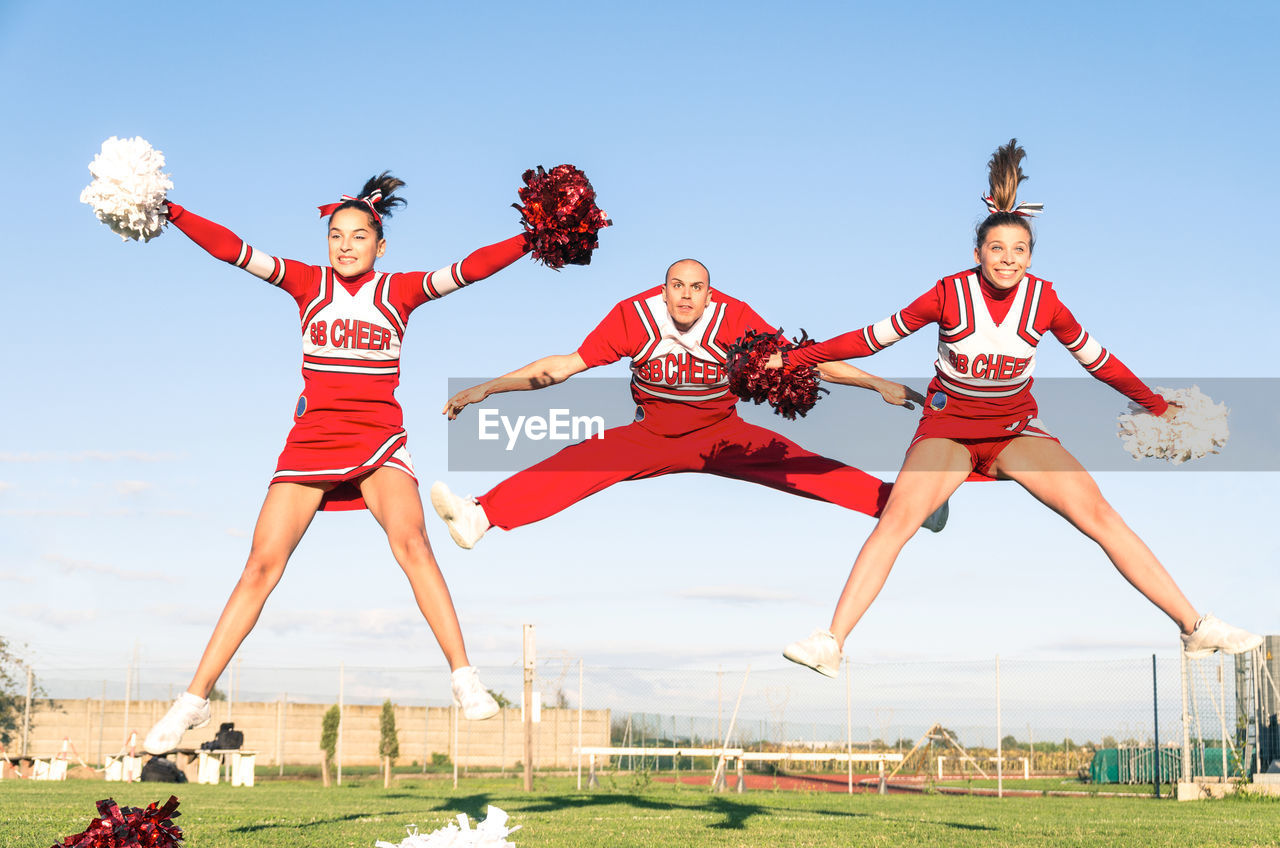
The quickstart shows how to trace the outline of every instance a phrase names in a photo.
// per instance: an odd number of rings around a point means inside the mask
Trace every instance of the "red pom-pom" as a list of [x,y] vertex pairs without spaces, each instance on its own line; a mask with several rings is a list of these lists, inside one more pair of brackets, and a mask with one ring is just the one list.
[[758,404],[768,401],[776,413],[789,420],[794,420],[797,414],[803,417],[811,410],[825,389],[819,386],[816,370],[810,367],[787,367],[768,370],[765,365],[773,354],[814,344],[802,330],[802,338],[795,342],[788,341],[781,330],[773,334],[764,334],[749,330],[730,348],[728,363],[729,389],[740,398]]
[[523,205],[512,204],[521,214],[521,221],[534,258],[557,271],[566,264],[585,265],[590,263],[592,251],[598,246],[597,232],[612,223],[596,204],[596,196],[590,182],[582,171],[569,164],[561,164],[547,171],[541,166],[525,171],[522,177],[525,186],[517,191]]
[[180,848],[183,833],[171,820],[182,814],[175,811],[180,801],[172,795],[161,808],[154,802],[144,808],[121,808],[111,799],[103,799],[96,804],[101,818],[95,818],[84,832],[55,843],[51,848]]

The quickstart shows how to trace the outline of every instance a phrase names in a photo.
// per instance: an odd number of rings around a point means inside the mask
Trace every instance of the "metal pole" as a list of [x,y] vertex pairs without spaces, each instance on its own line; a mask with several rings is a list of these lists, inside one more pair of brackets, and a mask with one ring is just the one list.
[[1218,679],[1220,691],[1219,696],[1220,707],[1219,712],[1221,731],[1221,774],[1224,784],[1228,776],[1227,748],[1229,743],[1227,737],[1227,727],[1225,715],[1225,677],[1224,668],[1225,658],[1223,653],[1219,652],[1219,660]]
[[996,729],[997,743],[997,798],[1003,798],[1003,762],[1002,739],[1001,702],[1000,675],[1000,657],[996,655],[995,667],[996,675],[996,715],[997,725]]
[[1181,781],[1185,783],[1191,783],[1191,752],[1189,727],[1190,721],[1188,687],[1188,666],[1186,654],[1182,651],[1181,656],[1182,717],[1182,736]]
[[337,766],[336,783],[340,786],[342,782],[342,768],[343,738],[344,686],[345,664],[340,662],[338,703],[339,711],[339,723],[336,744],[336,756]]
[[846,719],[847,751],[849,755],[847,766],[847,794],[853,794],[853,746],[851,724],[851,672],[849,656],[844,657],[845,666],[846,686]]
[[1265,661],[1266,650],[1267,646],[1264,644],[1250,653],[1253,674],[1254,694],[1254,719],[1255,727],[1254,770],[1255,774],[1261,771],[1262,728],[1263,704],[1262,698],[1264,691],[1261,680],[1262,665]]
[[123,743],[127,744],[129,729],[129,724],[133,674],[133,665],[131,661],[127,671],[126,680],[124,708],[123,733]]
[[100,709],[98,742],[97,747],[97,757],[96,761],[105,767],[105,760],[103,754],[103,743],[105,727],[105,721],[106,709],[105,705],[106,699],[107,681],[103,679],[102,686],[102,697]]
[[533,791],[533,690],[536,656],[535,634],[534,625],[526,623],[523,627],[523,663],[524,667],[523,682],[524,722],[524,764],[523,787],[526,792]]
[[[579,659],[579,698],[578,721],[578,747],[580,751],[583,746],[583,721],[584,713],[583,698],[584,688],[583,679],[584,671],[583,658]],[[579,753],[577,757],[577,788],[580,792],[582,788],[582,755]]]
[[287,691],[281,695],[279,727],[279,741],[277,747],[279,754],[279,776],[283,777],[285,753],[284,746],[286,738],[285,733],[285,729],[287,718]]
[[722,709],[723,705],[722,698],[722,690],[723,670],[718,668],[717,675],[717,713],[716,738],[719,739],[722,734]]
[[1161,759],[1158,712],[1158,696],[1156,656],[1153,652],[1152,660],[1153,704],[1155,769],[1154,774],[1155,798],[1161,798]]
[[28,663],[26,666],[26,690],[23,717],[21,751],[23,757],[28,756],[29,742],[30,720],[31,704],[33,693],[33,672],[31,667]]

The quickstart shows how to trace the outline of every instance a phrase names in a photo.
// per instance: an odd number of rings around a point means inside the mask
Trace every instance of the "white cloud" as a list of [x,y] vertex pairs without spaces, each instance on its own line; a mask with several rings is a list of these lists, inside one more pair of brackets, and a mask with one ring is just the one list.
[[235,538],[248,538],[249,534],[245,531],[239,528],[227,528],[225,531],[226,535]]
[[740,605],[785,602],[800,600],[799,596],[792,593],[746,586],[721,585],[694,587],[673,592],[673,596],[686,599],[707,600]]
[[0,571],[0,581],[14,582],[28,584],[35,581],[30,575],[19,574],[14,572]]
[[169,462],[178,459],[180,455],[170,452],[148,452],[133,450],[114,451],[84,450],[72,452],[64,451],[18,452],[0,451],[0,463],[38,463],[135,461],[140,462]]
[[135,571],[104,564],[74,559],[54,554],[45,554],[41,559],[54,565],[65,574],[84,573],[101,574],[122,580],[139,581],[152,581],[175,582],[175,577],[158,572],[147,572]]
[[145,481],[135,480],[118,480],[115,484],[115,489],[117,493],[123,496],[134,495],[152,488],[153,484]]
[[425,625],[422,616],[416,609],[378,609],[350,610],[314,609],[310,610],[293,610],[263,613],[257,628],[283,634],[313,631],[329,636],[340,635],[359,639],[414,638],[423,636]]
[[72,627],[94,622],[98,619],[101,611],[95,608],[85,609],[77,609],[61,606],[51,606],[36,604],[23,604],[10,608],[11,613],[16,617],[62,627]]
[[0,492],[16,488],[16,484],[11,483],[6,481],[0,481]]
[[212,630],[219,616],[221,608],[219,599],[209,598],[208,603],[198,607],[185,603],[180,605],[170,604],[154,605],[144,609],[145,617],[149,620],[159,620],[187,626],[193,626],[202,629]]

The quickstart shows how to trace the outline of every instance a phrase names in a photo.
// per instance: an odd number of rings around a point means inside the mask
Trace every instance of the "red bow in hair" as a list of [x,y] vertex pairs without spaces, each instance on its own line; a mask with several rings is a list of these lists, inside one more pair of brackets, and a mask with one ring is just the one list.
[[381,201],[383,196],[380,190],[376,190],[367,197],[355,197],[343,194],[340,201],[319,206],[320,217],[326,217],[332,215],[343,203],[354,201],[366,204],[377,223],[381,225],[382,221],[381,217],[375,206],[377,202]]

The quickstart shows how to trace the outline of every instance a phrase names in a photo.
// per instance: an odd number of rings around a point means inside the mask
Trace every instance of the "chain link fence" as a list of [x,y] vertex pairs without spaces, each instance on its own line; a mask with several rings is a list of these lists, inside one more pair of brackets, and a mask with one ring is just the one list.
[[[1192,774],[1237,775],[1267,768],[1257,741],[1274,725],[1275,689],[1261,651],[1251,655],[1187,660],[1174,656],[1088,661],[1059,661],[1005,658],[966,662],[846,663],[835,681],[798,667],[661,669],[593,666],[584,657],[543,658],[536,663],[534,687],[543,719],[557,721],[552,767],[572,766],[573,747],[581,744],[650,751],[603,760],[609,769],[663,771],[710,769],[709,760],[675,754],[673,749],[730,747],[752,752],[835,752],[903,754],[902,773],[950,775],[1084,773],[1101,750],[1114,750],[1115,770],[1102,773],[1118,782],[1151,782],[1155,769],[1154,746],[1162,747],[1162,778],[1177,780],[1184,760],[1169,749],[1190,751],[1186,764]],[[114,752],[131,730],[143,734],[155,713],[180,692],[189,669],[145,665],[127,669],[56,668],[36,672],[49,700],[39,702],[26,746],[37,756],[51,755],[69,737],[79,752]],[[262,668],[235,661],[218,683],[219,715],[251,725],[253,711],[274,710],[262,727],[282,727],[281,706],[343,704],[353,709],[389,700],[399,708],[423,708],[422,716],[451,705],[447,668]],[[518,726],[523,687],[522,666],[484,668],[483,681],[513,713],[513,727]],[[504,737],[500,766],[513,765],[520,751]],[[573,714],[592,716],[591,738],[582,740]],[[116,712],[134,703],[131,717],[109,723],[105,717],[108,702]],[[276,757],[284,765],[290,753],[283,747]],[[246,737],[246,745],[267,745]]]

